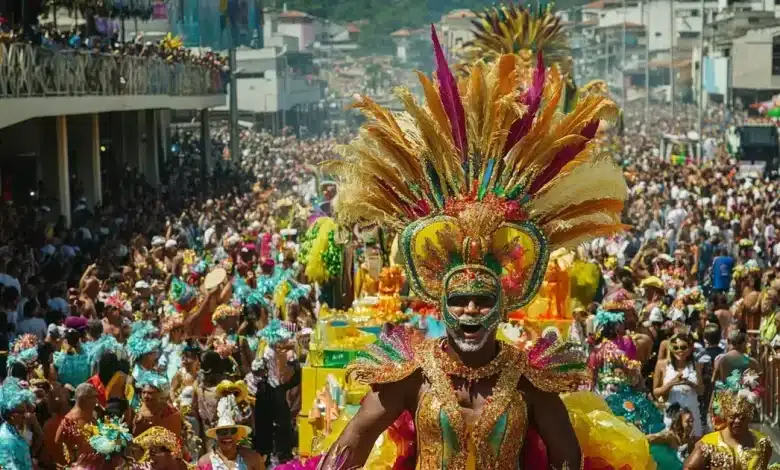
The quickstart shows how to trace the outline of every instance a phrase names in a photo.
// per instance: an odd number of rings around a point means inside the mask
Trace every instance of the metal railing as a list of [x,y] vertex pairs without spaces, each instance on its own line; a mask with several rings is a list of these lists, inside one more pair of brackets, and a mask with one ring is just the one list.
[[61,50],[38,47],[27,44],[0,44],[0,99],[7,98],[68,96],[162,95],[179,96],[201,96],[225,93],[225,73],[208,67],[194,64],[169,63],[157,57],[145,57],[105,54],[79,50],[65,49]]
[[780,424],[780,355],[775,354],[774,350],[768,345],[760,345],[758,349],[759,354],[757,358],[761,367],[763,375],[763,382],[766,387],[762,399],[760,410],[760,418],[762,423],[775,428]]

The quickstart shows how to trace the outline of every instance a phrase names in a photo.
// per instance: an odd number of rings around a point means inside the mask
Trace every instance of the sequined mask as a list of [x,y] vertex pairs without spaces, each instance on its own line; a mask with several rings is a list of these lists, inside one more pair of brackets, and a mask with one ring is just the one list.
[[[502,290],[498,277],[486,267],[478,265],[466,265],[454,269],[447,274],[444,279],[442,304],[441,309],[446,325],[453,329],[458,329],[463,325],[478,325],[488,330],[495,329],[503,317],[502,312]],[[477,320],[462,320],[457,316],[453,314],[448,306],[448,301],[453,298],[471,298],[480,296],[486,296],[494,298],[495,302],[488,314],[482,316]]]

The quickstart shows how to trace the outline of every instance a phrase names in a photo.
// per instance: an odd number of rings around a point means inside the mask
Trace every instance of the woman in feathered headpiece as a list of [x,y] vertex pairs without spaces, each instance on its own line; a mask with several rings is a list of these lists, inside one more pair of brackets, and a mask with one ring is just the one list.
[[28,408],[33,409],[35,398],[33,392],[24,387],[17,379],[10,377],[5,379],[0,389],[0,416],[2,420],[0,427],[0,465],[4,468],[23,470],[33,470],[33,464],[30,452],[30,446],[22,435],[25,425]]
[[[414,342],[401,330],[352,367],[355,378],[375,388],[363,403],[363,409],[348,425],[326,459],[323,468],[360,466],[376,437],[406,409],[413,414],[420,440],[417,469],[453,468],[505,469],[517,466],[523,448],[535,451],[523,468],[580,468],[583,456],[564,404],[555,394],[576,389],[589,380],[584,356],[578,348],[547,335],[526,351],[497,343],[497,327],[508,312],[528,304],[540,287],[551,251],[623,231],[620,215],[627,192],[621,169],[595,145],[594,136],[601,120],[617,116],[617,106],[600,96],[586,96],[567,115],[558,111],[565,85],[557,65],[547,69],[539,53],[533,77],[522,77],[520,60],[513,54],[502,55],[488,65],[478,61],[458,84],[450,71],[434,29],[432,36],[437,63],[436,82],[419,73],[426,104],[419,104],[407,88],[397,91],[407,115],[396,115],[364,96],[354,105],[369,117],[356,141],[342,150],[344,160],[328,164],[327,170],[340,178],[339,218],[346,222],[380,223],[400,232],[399,244],[409,285],[416,296],[439,306],[447,330],[445,339]],[[478,421],[466,420],[462,406],[475,395],[483,397],[468,412]],[[546,452],[537,452],[537,435],[546,443]],[[534,440],[524,447],[526,433]]]
[[594,380],[594,389],[603,396],[613,413],[639,428],[645,434],[657,433],[664,429],[663,415],[638,387],[643,387],[640,361],[636,361],[636,351],[632,342],[623,336],[625,332],[623,313],[601,309],[596,313],[595,325],[601,341],[591,353],[588,366],[592,369]]
[[152,371],[143,371],[135,381],[136,394],[141,397],[141,406],[133,421],[132,430],[133,435],[139,435],[148,429],[157,426],[161,426],[169,430],[178,436],[182,436],[182,420],[179,411],[170,404],[170,383],[165,375]]
[[156,426],[147,430],[133,439],[133,444],[143,449],[143,453],[131,470],[159,469],[182,470],[187,470],[188,466],[183,457],[183,450],[179,437],[170,431],[160,426]]
[[221,356],[232,359],[234,367],[234,374],[239,378],[243,377],[249,372],[252,359],[251,351],[246,337],[237,333],[239,328],[242,309],[241,305],[234,300],[229,303],[218,306],[212,316],[212,320],[216,328],[214,333],[209,339],[209,346],[221,354]]
[[724,423],[719,430],[706,435],[697,443],[685,463],[685,469],[696,470],[721,469],[764,470],[768,468],[772,454],[771,440],[761,432],[749,428],[757,407],[760,403],[762,391],[758,373],[748,368],[743,372],[735,371],[723,382],[717,382],[712,409],[714,415]]

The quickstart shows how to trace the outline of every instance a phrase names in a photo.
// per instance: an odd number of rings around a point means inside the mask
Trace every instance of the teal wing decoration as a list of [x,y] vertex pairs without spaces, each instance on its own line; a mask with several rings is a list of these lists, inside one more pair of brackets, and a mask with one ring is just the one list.
[[409,376],[421,367],[415,360],[416,346],[418,342],[404,327],[396,327],[389,333],[383,333],[377,342],[358,354],[358,358],[349,365],[347,373],[351,375],[360,382],[370,385],[397,382]]
[[552,332],[537,340],[525,356],[526,361],[524,375],[534,386],[545,392],[562,393],[575,391],[590,382],[590,375],[587,368],[587,357],[585,352],[579,344],[562,340],[556,333]]

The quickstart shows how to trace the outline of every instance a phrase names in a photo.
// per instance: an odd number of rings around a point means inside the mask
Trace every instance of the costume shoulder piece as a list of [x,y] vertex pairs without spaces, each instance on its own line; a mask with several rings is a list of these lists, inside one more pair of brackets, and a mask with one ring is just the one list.
[[348,374],[352,375],[360,382],[370,385],[397,382],[408,377],[420,368],[419,363],[415,360],[416,352],[421,341],[416,339],[404,328],[399,327],[394,329],[389,333],[383,333],[377,342],[368,347],[366,351],[360,352],[358,357],[348,368]]
[[561,339],[553,332],[538,339],[522,358],[525,377],[536,387],[542,391],[556,393],[563,393],[576,391],[580,386],[589,382],[589,376],[587,372],[586,355],[579,345]]

